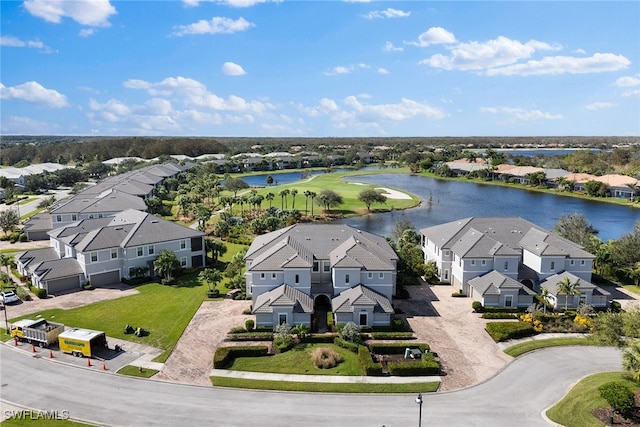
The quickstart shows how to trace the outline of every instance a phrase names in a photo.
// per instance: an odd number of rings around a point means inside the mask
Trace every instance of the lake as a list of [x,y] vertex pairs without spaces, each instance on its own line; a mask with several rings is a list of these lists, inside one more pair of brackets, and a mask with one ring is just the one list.
[[[521,217],[551,231],[562,215],[577,213],[584,215],[591,224],[599,230],[599,237],[604,240],[617,239],[622,235],[631,231],[636,221],[640,220],[640,209],[612,204],[492,185],[441,180],[425,177],[400,174],[381,174],[353,177],[348,180],[407,190],[419,196],[423,201],[420,206],[409,210],[389,212],[345,219],[339,221],[357,228],[383,236],[390,236],[395,222],[403,217],[410,220],[417,230],[439,224],[473,216],[510,216]],[[393,199],[387,199],[387,207],[393,207]]]

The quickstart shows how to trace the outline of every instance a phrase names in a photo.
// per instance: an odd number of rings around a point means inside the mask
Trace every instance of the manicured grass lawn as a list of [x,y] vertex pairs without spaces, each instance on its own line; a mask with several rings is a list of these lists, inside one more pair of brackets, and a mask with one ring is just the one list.
[[338,393],[419,393],[436,392],[441,383],[435,382],[397,384],[330,383],[291,382],[241,379],[222,377],[210,377],[213,386],[224,387],[267,390],[288,391],[311,392]]
[[551,420],[567,427],[588,427],[603,426],[603,423],[592,415],[592,411],[598,408],[604,407],[608,407],[607,401],[600,397],[598,387],[603,384],[613,381],[620,381],[624,383],[632,390],[640,389],[640,385],[628,379],[627,374],[620,372],[609,372],[596,374],[588,377],[579,382],[563,399],[546,413]]
[[[4,427],[19,427],[27,425],[36,425],[39,427],[47,427],[51,426],[56,427],[71,427],[90,426],[86,424],[69,420],[49,420],[43,419],[44,415],[44,412],[32,411],[23,411],[19,413],[15,412],[15,417],[4,419],[4,413],[3,415],[3,420],[1,424]],[[60,418],[64,417],[63,413],[59,410],[58,415]],[[10,416],[14,415],[12,412]],[[53,417],[56,414],[52,414]]]
[[632,285],[623,285],[622,287],[626,290],[635,294],[640,295],[640,286]]
[[541,340],[534,340],[521,343],[512,346],[504,350],[505,353],[513,357],[518,357],[518,356],[533,350],[550,347],[561,346],[581,346],[598,345],[588,338],[566,337],[568,338],[553,338]]
[[[357,355],[348,350],[344,349],[333,344],[301,344],[286,352],[271,356],[261,357],[249,357],[237,358],[229,368],[231,370],[259,372],[313,375],[327,375],[358,376],[362,375],[362,368],[358,359]],[[341,355],[343,361],[335,367],[328,369],[321,369],[314,366],[311,358],[311,354],[313,350],[321,347],[328,347],[333,349]]]
[[139,367],[129,365],[124,367],[117,371],[118,374],[131,376],[145,378],[149,378],[159,372],[159,371],[153,369],[145,368],[140,369]]

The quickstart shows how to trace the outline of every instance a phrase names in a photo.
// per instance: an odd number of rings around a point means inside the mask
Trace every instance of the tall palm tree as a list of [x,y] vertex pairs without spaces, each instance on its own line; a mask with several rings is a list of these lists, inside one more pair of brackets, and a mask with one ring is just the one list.
[[272,202],[275,197],[275,194],[271,192],[268,192],[265,196],[265,197],[269,202],[269,207],[271,210],[272,206]]
[[298,195],[298,190],[294,188],[290,190],[290,194],[292,195],[292,210],[295,210],[295,200],[297,193]]
[[308,212],[308,200],[310,196],[311,191],[309,190],[305,190],[303,194],[304,194],[305,198],[305,216]]
[[543,311],[545,315],[546,313],[546,309],[548,302],[548,297],[550,296],[550,292],[545,288],[543,287],[542,286],[540,295],[543,301]]
[[623,356],[623,368],[629,372],[634,381],[640,382],[640,340],[634,340],[629,344],[628,348],[624,351]]
[[317,195],[315,192],[311,191],[310,192],[309,196],[311,200],[311,213],[312,217],[314,215],[313,211],[314,199]]
[[287,207],[286,201],[288,194],[291,192],[287,189],[284,189],[280,191],[279,194],[282,200],[281,205],[281,207],[284,211]]
[[568,301],[570,296],[580,295],[580,291],[579,287],[580,283],[580,279],[578,279],[573,283],[569,277],[563,277],[565,278],[557,283],[558,287],[558,293],[565,294],[565,312],[568,308]]

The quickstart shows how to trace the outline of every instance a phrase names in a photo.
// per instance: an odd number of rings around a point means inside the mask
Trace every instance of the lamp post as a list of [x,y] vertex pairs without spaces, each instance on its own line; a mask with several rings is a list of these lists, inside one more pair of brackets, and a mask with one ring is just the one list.
[[419,406],[419,423],[418,427],[421,427],[422,408],[423,400],[422,395],[423,394],[419,393],[417,399],[416,397],[415,401]]
[[5,326],[5,330],[8,335],[10,333],[8,321],[7,317],[6,304],[3,297],[3,302],[2,300],[3,305],[2,307],[4,312]]

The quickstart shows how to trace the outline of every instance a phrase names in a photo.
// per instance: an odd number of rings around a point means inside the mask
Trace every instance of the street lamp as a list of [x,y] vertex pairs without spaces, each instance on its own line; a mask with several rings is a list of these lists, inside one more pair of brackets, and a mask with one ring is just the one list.
[[10,333],[8,321],[7,317],[6,304],[3,297],[2,303],[3,303],[2,309],[3,307],[5,322],[5,329],[7,334],[9,334]]
[[419,406],[419,425],[417,426],[421,427],[422,408],[423,400],[422,395],[423,394],[419,393],[417,399],[416,397],[415,401]]

